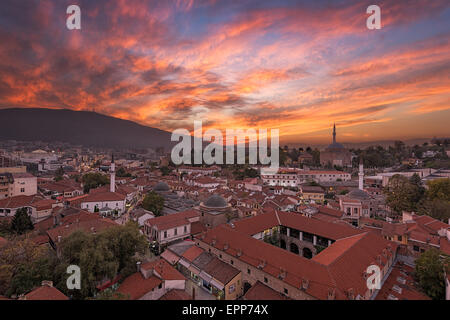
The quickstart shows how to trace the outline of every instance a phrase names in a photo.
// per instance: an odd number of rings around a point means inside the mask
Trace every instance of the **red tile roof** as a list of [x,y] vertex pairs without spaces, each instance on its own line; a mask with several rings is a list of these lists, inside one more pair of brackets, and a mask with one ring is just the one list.
[[166,260],[162,259],[159,259],[154,261],[146,263],[141,266],[142,271],[154,270],[157,274],[158,276],[164,280],[185,280],[186,278],[177,270],[169,264]]
[[140,272],[136,272],[124,280],[118,289],[117,292],[121,293],[129,297],[130,300],[137,300],[160,285],[163,282],[155,276],[152,276],[147,279],[144,278]]
[[253,301],[262,300],[285,300],[289,299],[287,298],[278,292],[265,285],[259,281],[257,281],[246,293],[243,297],[244,300],[255,300]]
[[[393,297],[397,298],[399,300],[429,300],[431,299],[421,292],[419,288],[416,287],[413,276],[414,270],[413,268],[406,265],[400,263],[396,263],[393,267],[391,273],[385,281],[383,286],[378,293],[375,300],[388,300],[390,295],[392,299]],[[393,290],[395,285],[397,290]]]
[[151,227],[154,226],[159,230],[165,230],[189,224],[188,219],[200,216],[200,212],[196,210],[187,210],[185,211],[176,213],[158,217],[149,219],[145,221],[145,224]]
[[76,222],[70,224],[66,224],[47,231],[48,237],[54,242],[52,243],[57,243],[59,235],[63,239],[79,229],[85,232],[98,232],[108,228],[117,226],[119,225],[109,219],[103,218],[105,219],[99,218],[97,219],[93,219]]
[[169,291],[160,298],[159,300],[192,300],[192,297],[187,293],[183,290],[174,289]]
[[69,298],[56,288],[47,286],[42,286],[33,290],[27,294],[25,295],[25,299],[28,300],[69,300]]
[[362,231],[350,226],[329,222],[322,221],[306,217],[298,213],[277,211],[262,214],[254,217],[251,217],[234,222],[235,229],[240,232],[249,235],[253,235],[279,225],[318,235],[332,240],[336,240],[342,238],[361,233]]
[[98,192],[100,193],[95,193],[91,194],[91,193],[85,198],[82,201],[83,203],[90,202],[115,201],[124,201],[126,197],[125,195],[115,192]]
[[204,250],[194,245],[193,245],[183,253],[182,257],[191,262],[193,261],[200,255],[204,252]]
[[278,277],[283,269],[285,275],[283,281],[299,289],[303,280],[308,280],[309,285],[305,293],[320,299],[327,299],[329,291],[334,290],[337,299],[347,299],[346,291],[351,288],[355,291],[355,298],[358,294],[365,295],[367,288],[364,272],[369,265],[376,264],[378,257],[384,264],[387,260],[382,254],[386,254],[388,258],[394,254],[397,247],[396,244],[382,238],[373,233],[357,233],[336,242],[316,256],[310,260],[285,250],[256,239],[240,232],[227,225],[221,225],[196,238],[221,250],[252,266],[257,267],[262,265],[261,269],[274,277]]

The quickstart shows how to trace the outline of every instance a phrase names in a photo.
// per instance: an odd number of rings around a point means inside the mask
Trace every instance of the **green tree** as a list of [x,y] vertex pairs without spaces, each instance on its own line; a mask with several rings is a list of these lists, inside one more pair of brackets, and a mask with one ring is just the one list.
[[53,279],[54,268],[56,259],[49,250],[48,253],[44,254],[40,257],[30,262],[20,263],[17,268],[14,275],[12,276],[11,281],[9,288],[6,293],[7,296],[24,294],[27,293],[37,286],[40,286],[43,280],[49,280]]
[[160,168],[160,172],[161,171],[163,176],[167,176],[171,171],[172,170],[168,167],[166,166],[164,166]]
[[450,201],[450,178],[441,178],[443,179],[438,179],[430,181],[427,183],[428,187],[428,189],[426,193],[428,199],[430,200],[437,199],[446,201]]
[[[25,293],[26,289],[38,284],[41,279],[46,276],[41,259],[45,259],[47,251],[48,250],[44,247],[36,245],[32,240],[28,239],[20,240],[16,239],[10,241],[0,248],[0,295],[6,295],[16,293]],[[23,272],[28,272],[27,270],[34,269],[28,273],[32,276],[28,277]]]
[[89,193],[90,189],[92,189],[105,185],[109,183],[109,179],[107,176],[97,172],[93,173],[92,172],[84,175],[83,174],[82,180],[84,191],[84,193]]
[[134,257],[136,253],[145,253],[148,246],[148,242],[144,235],[140,233],[139,227],[137,223],[130,220],[124,227],[120,226],[108,229],[101,234],[101,237],[104,237],[108,243],[109,248],[111,249],[115,257],[119,263],[119,270],[123,278],[130,274],[135,272],[137,260]]
[[65,173],[63,168],[61,167],[60,167],[55,171],[55,175],[54,179],[55,181],[59,181],[63,179],[63,177],[64,173]]
[[[416,261],[415,273],[415,277],[423,291],[430,297],[435,300],[439,300],[444,299],[445,295],[444,270],[444,266],[445,264],[441,259],[439,250],[435,249],[431,249],[424,252]],[[448,264],[448,257],[447,259],[446,259]]]
[[121,167],[117,170],[116,175],[118,177],[130,177],[132,176],[131,173],[127,172],[126,171],[123,167]]
[[24,207],[17,210],[11,222],[11,231],[18,234],[23,234],[30,230],[34,230],[34,227],[29,214],[28,213],[28,209]]
[[423,191],[419,185],[411,182],[411,180],[404,176],[400,175],[394,175],[390,180],[384,191],[386,195],[386,204],[393,210],[396,215],[401,215],[402,211],[417,211],[419,207],[418,204],[422,199],[423,195]]
[[419,211],[420,214],[425,215],[431,216],[432,218],[446,222],[448,222],[450,218],[450,202],[448,201],[443,200],[439,199],[433,199],[431,200],[427,199],[420,208]]
[[164,198],[152,191],[145,196],[145,197],[142,203],[142,207],[146,210],[152,211],[155,215],[156,216],[160,216],[162,212],[164,205]]
[[[92,234],[81,231],[77,231],[73,233],[62,242],[61,248],[62,256],[60,265],[55,270],[55,282],[58,283],[57,287],[68,295],[76,299],[85,299],[89,297],[93,297],[97,292],[97,286],[105,280],[115,278],[119,273],[123,278],[135,272],[136,254],[144,254],[147,248],[147,242],[145,238],[140,232],[136,222],[130,222],[123,226],[119,226],[110,228],[98,234]],[[66,288],[65,283],[68,275],[63,275],[66,269],[69,264],[78,265],[82,271],[81,284],[81,290],[77,290],[73,291]]]

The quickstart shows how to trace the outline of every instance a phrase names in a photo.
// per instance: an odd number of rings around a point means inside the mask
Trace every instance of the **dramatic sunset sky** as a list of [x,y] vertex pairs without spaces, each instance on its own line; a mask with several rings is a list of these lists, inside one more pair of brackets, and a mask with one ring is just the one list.
[[[331,138],[331,127],[334,121],[338,127],[338,139],[342,142],[401,139],[450,135],[450,2],[446,0],[389,1],[365,0],[344,1],[186,0],[163,1],[127,0],[0,0],[0,108],[23,107],[64,108],[76,110],[91,110],[166,130],[184,127],[192,130],[193,120],[203,120],[205,127],[226,128],[279,128],[282,142],[328,142]],[[79,4],[82,14],[82,30],[69,31],[66,27],[66,9],[69,4]],[[374,3],[381,7],[382,30],[366,29],[366,7]]]

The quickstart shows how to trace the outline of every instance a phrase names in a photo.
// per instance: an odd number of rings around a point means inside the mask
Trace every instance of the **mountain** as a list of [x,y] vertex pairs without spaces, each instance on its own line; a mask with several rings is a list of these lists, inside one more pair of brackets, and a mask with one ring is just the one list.
[[53,142],[57,141],[70,143],[76,145],[116,148],[154,148],[163,147],[167,150],[173,144],[170,140],[171,133],[162,130],[140,125],[134,122],[87,111],[75,111],[63,109],[49,109],[33,108],[27,109],[14,108],[0,110],[0,118],[3,122],[0,126],[0,140],[37,141]]

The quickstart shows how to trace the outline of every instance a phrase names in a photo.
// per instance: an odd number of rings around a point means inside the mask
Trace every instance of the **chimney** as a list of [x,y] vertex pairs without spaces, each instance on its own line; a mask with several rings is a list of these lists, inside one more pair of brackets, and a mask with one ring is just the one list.
[[349,288],[351,289],[348,289],[347,293],[347,297],[351,300],[354,300],[354,293],[353,288]]
[[48,280],[44,280],[41,282],[41,286],[53,287],[53,282]]
[[328,293],[328,300],[335,300],[335,289],[331,289],[333,290],[329,290]]
[[137,263],[136,261],[137,272],[140,272],[141,270],[141,263],[139,260]]
[[302,288],[303,290],[307,290],[309,286],[309,280],[307,279],[302,279]]

